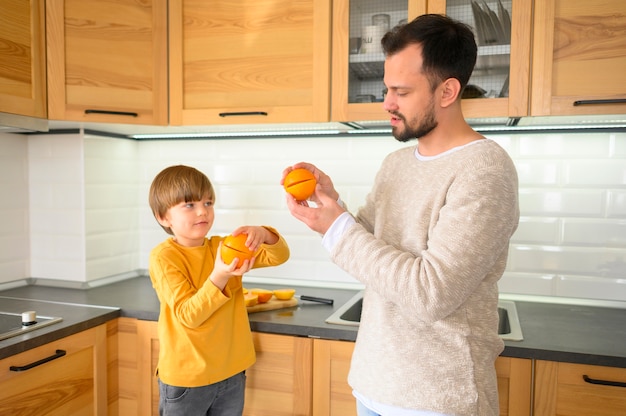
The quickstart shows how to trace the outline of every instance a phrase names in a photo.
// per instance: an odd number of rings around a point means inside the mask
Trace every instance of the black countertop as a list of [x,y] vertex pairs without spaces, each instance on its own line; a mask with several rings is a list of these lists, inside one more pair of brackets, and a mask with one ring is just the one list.
[[[506,341],[503,356],[611,366],[626,368],[626,309],[523,301],[515,300],[524,339],[523,341]],[[21,312],[34,309],[39,313],[63,317],[63,322],[0,342],[0,359],[105,322],[118,316],[122,316],[154,321],[158,320],[159,302],[147,276],[128,279],[104,286],[87,289],[72,289],[34,285],[0,291],[0,310],[6,310],[5,305],[13,307],[8,312]],[[355,295],[358,291],[300,286],[295,286],[297,295],[308,295],[335,299],[333,305],[302,301],[295,307],[285,309],[249,314],[252,331],[349,341],[356,340],[357,327],[324,323],[325,319]],[[279,288],[274,285],[249,283],[245,287]]]
[[22,335],[12,337],[0,341],[0,359],[5,358],[94,327],[116,318],[121,314],[119,308],[109,307],[91,307],[36,300],[26,297],[13,298],[5,297],[0,292],[0,311],[4,312],[19,313],[30,311],[34,311],[39,315],[55,317],[61,317],[62,321],[26,333]]

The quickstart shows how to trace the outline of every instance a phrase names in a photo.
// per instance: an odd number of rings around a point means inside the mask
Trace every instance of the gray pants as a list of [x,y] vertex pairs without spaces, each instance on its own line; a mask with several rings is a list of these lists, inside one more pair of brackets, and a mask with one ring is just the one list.
[[205,386],[197,387],[180,387],[168,385],[159,380],[159,415],[164,416],[241,416],[243,412],[246,376],[244,371],[225,380]]

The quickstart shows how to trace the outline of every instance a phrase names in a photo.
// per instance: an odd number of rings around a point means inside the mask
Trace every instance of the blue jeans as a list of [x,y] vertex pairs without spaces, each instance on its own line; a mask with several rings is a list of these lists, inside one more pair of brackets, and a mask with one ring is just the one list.
[[[382,416],[382,415],[368,408],[358,399],[356,399],[357,416]],[[405,409],[402,413],[404,415],[412,414],[410,415],[435,416],[447,416],[444,414],[427,411],[412,410]]]
[[159,380],[159,416],[241,416],[243,412],[246,376],[244,371],[225,380],[205,386],[197,387],[180,387],[168,385]]

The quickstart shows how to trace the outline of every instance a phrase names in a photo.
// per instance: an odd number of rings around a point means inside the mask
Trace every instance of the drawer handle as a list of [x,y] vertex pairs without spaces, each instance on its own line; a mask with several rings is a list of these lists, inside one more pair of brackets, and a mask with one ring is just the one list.
[[626,99],[599,99],[595,100],[578,100],[573,102],[573,106],[588,105],[609,104],[626,104]]
[[104,110],[90,109],[86,109],[84,114],[98,114],[113,115],[117,115],[134,117],[138,117],[138,113],[133,112],[113,111]]
[[24,366],[10,366],[10,371],[18,372],[25,371],[46,363],[64,356],[66,355],[66,350],[56,350],[55,354],[35,362],[28,364]]
[[593,379],[587,376],[588,375],[583,375],[583,380],[588,383],[593,384],[610,386],[621,387],[626,388],[626,382],[611,381],[607,380]]
[[219,113],[220,118],[221,117],[238,116],[248,116],[255,115],[266,116],[269,114],[266,112],[258,111],[254,111],[252,112],[229,112]]

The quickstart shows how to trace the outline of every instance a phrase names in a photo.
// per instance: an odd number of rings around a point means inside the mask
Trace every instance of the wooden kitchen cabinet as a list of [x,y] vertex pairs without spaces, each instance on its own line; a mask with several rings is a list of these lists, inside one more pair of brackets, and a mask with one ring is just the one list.
[[301,416],[311,415],[312,399],[312,370],[313,340],[309,338],[254,332],[253,337],[258,361],[246,372],[247,379],[244,415]]
[[532,369],[532,360],[528,359],[505,357],[499,356],[496,361],[496,369],[498,385],[500,416],[527,416],[531,414]]
[[350,387],[347,381],[351,358],[354,347],[354,342],[316,339],[313,342],[313,416],[356,416],[356,403]]
[[107,322],[107,357],[108,369],[107,373],[108,379],[108,416],[140,415],[138,408],[140,402],[139,398],[141,390],[139,366],[141,362],[141,353],[138,332],[138,319],[122,317]]
[[0,414],[4,415],[25,414],[40,414],[66,416],[75,415],[107,415],[107,366],[106,343],[106,325],[102,325],[1,360],[0,365]]
[[[244,415],[306,416],[311,414],[311,402],[312,340],[308,338],[253,332],[253,338],[258,361],[246,371],[247,381],[245,395]],[[135,321],[137,330],[138,348],[131,347],[128,363],[135,357],[138,362],[137,366],[138,378],[135,377],[132,364],[127,364],[129,380],[137,380],[141,391],[128,394],[130,404],[126,408],[124,415],[158,415],[159,390],[155,372],[158,360],[159,346],[156,321]],[[133,334],[132,322],[125,322],[127,333]],[[132,407],[133,399],[137,398],[136,410]],[[132,382],[127,381],[126,386],[132,388]]]
[[[543,0],[535,3],[534,20],[532,81],[531,88],[531,116],[562,115],[626,114],[626,3],[622,0],[607,0],[599,2],[591,2],[583,0]],[[615,100],[614,105],[605,100]]]
[[167,0],[145,0],[140,2],[131,0],[51,0],[46,2],[46,19],[48,87],[48,117],[52,120],[59,120],[131,124],[168,125],[167,73]]
[[170,125],[207,125],[230,124],[325,122],[329,120],[330,86],[330,0],[217,0],[209,2],[202,0],[170,0],[169,8]]
[[[354,343],[352,342],[315,339],[314,343],[313,376],[313,416],[356,416],[356,404],[347,380]],[[500,411],[500,416],[526,416],[530,415],[532,380],[532,363],[530,359],[524,359],[505,357],[499,357],[496,361],[496,369],[498,380]]]
[[[382,106],[384,54],[380,53],[351,53],[349,45],[350,38],[360,38],[364,27],[371,24],[370,20],[375,14],[382,13],[391,15],[391,28],[403,17],[410,20],[423,13],[443,13],[476,27],[472,13],[470,0],[395,0],[388,2],[377,2],[370,0],[341,0],[333,2],[333,70],[332,74],[333,90],[331,120],[336,121],[350,121],[383,120],[389,118]],[[479,45],[477,65],[469,82],[483,89],[487,98],[464,99],[462,103],[465,117],[471,118],[486,117],[518,117],[528,115],[529,100],[531,24],[532,0],[504,0],[504,4],[511,19],[511,39],[494,45]],[[375,102],[363,103],[360,97],[368,97]],[[489,2],[490,8],[497,11],[497,3]]]
[[350,39],[361,39],[365,27],[372,25],[372,16],[379,14],[389,14],[391,27],[402,19],[413,18],[418,15],[426,13],[426,0],[394,0],[383,2],[372,0],[334,0],[332,18],[332,75],[331,120],[342,122],[373,120],[384,120],[388,117],[382,106],[384,57],[382,53],[362,53],[361,47],[351,50]]
[[626,414],[626,369],[591,365],[586,365],[538,360],[535,365],[534,400],[534,414],[545,416],[565,415],[572,416],[609,416]]
[[43,118],[47,116],[46,107],[45,34],[45,0],[26,1],[22,0],[3,0],[0,4],[0,56],[0,112]]
[[[468,24],[474,29],[478,46],[478,54],[476,66],[468,84],[480,87],[488,98],[467,98],[462,101],[463,114],[467,118],[512,117],[520,117],[529,115],[531,43],[531,27],[533,0],[501,0],[500,4],[506,9],[510,18],[510,42],[499,41],[492,44],[487,41],[481,42],[481,37],[478,33],[477,25],[471,6],[471,0],[428,0],[428,13],[443,13]],[[486,1],[488,8],[501,19],[498,1]]]

